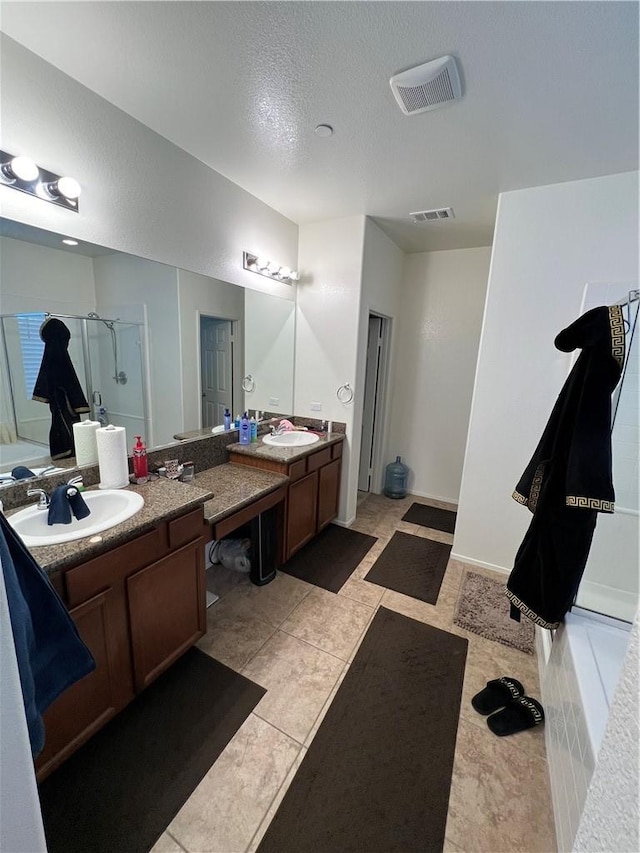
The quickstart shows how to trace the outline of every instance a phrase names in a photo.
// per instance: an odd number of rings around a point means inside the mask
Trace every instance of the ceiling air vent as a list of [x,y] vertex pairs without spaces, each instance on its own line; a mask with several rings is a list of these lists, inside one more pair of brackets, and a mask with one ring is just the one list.
[[455,218],[455,217],[452,207],[435,209],[410,213],[410,216],[413,221],[417,223],[446,220]]
[[394,76],[390,80],[391,89],[402,111],[407,115],[411,115],[435,109],[447,103],[462,98],[461,82],[455,60],[452,56],[446,56],[408,70]]

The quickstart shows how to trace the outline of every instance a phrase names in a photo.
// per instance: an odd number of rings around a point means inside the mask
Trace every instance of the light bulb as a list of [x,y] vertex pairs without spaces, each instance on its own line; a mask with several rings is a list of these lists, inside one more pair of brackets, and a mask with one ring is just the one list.
[[272,275],[277,275],[280,269],[279,265],[273,262],[269,262],[268,266],[267,267],[267,271]]
[[289,278],[293,281],[298,281],[300,277],[300,273],[294,270],[290,272]]
[[73,200],[77,199],[81,193],[81,187],[77,180],[67,176],[63,176],[57,182],[57,190],[58,194],[63,196],[68,199]]
[[291,269],[286,266],[282,266],[284,267],[281,267],[279,272],[279,276],[284,279],[290,277],[291,273]]
[[258,256],[256,260],[256,264],[258,268],[262,270],[267,268],[270,264],[269,260],[261,256]]
[[26,182],[30,182],[35,181],[39,174],[39,170],[36,164],[30,158],[23,156],[18,156],[13,158],[3,167],[3,171],[13,177]]

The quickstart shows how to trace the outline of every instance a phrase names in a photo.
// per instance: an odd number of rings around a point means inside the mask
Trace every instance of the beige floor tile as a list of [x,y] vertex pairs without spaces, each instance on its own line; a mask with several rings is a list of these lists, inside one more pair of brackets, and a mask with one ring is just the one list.
[[367,606],[343,596],[336,595],[315,587],[302,601],[283,624],[280,629],[346,661],[356,644],[373,613],[373,608]]
[[257,586],[251,583],[237,587],[226,596],[226,601],[233,604],[234,611],[240,615],[249,614],[259,618],[275,627],[279,627],[305,596],[313,589],[313,585],[280,571],[273,581],[263,586]]
[[173,838],[165,831],[160,837],[156,843],[151,849],[150,853],[184,853],[184,848]]
[[314,724],[305,741],[305,747],[308,748],[321,725],[337,693],[349,670],[350,664],[346,664],[344,668],[320,712]]
[[460,847],[456,845],[447,838],[445,840],[442,853],[465,853],[465,851]]
[[439,610],[437,606],[432,605],[422,601],[392,590],[386,590],[383,595],[380,604],[385,607],[401,614],[433,626],[449,630],[451,626],[450,619],[444,617]]
[[300,751],[300,745],[264,721],[252,714],[248,718],[167,829],[186,849],[195,853],[244,853]]
[[377,607],[384,593],[384,589],[377,585],[356,577],[352,577],[344,584],[339,593],[339,595],[352,599],[373,608]]
[[301,743],[305,740],[345,665],[343,661],[294,637],[279,631],[264,645],[260,651],[243,670],[243,675],[267,689],[267,693],[254,710],[255,714]]
[[469,853],[549,853],[556,848],[546,762],[538,757],[523,753],[518,738],[497,738],[487,729],[483,731],[462,719],[459,726],[446,835],[451,842]]
[[256,616],[242,604],[237,608],[231,593],[207,609],[207,633],[197,644],[200,649],[219,661],[239,672],[263,645],[275,632],[276,628]]
[[303,747],[300,751],[284,781],[272,802],[267,812],[247,849],[247,853],[255,853],[277,811],[307,752],[307,748]]

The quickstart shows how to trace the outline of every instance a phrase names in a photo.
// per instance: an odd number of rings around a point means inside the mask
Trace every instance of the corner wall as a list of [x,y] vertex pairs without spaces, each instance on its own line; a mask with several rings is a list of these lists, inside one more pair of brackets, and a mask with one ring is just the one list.
[[490,247],[408,254],[404,264],[394,377],[388,461],[400,454],[410,470],[408,488],[412,494],[458,503],[489,267]]
[[569,370],[571,355],[554,350],[554,336],[579,316],[584,287],[589,282],[630,281],[638,278],[638,172],[633,172],[506,193],[500,197],[474,391],[453,552],[457,559],[509,572],[515,554],[529,521],[529,513],[511,499],[511,494],[533,452]]

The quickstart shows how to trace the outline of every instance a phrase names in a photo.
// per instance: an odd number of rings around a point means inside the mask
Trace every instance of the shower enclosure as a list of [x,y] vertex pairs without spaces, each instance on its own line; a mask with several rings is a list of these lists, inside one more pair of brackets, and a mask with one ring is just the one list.
[[143,323],[103,318],[93,312],[86,315],[71,315],[39,312],[0,315],[0,465],[5,467],[47,456],[51,418],[48,405],[32,400],[33,387],[41,364],[44,345],[39,334],[40,324],[50,317],[61,319],[70,330],[69,355],[91,410],[89,417],[105,425],[112,424],[126,427],[128,444],[134,434],[150,435],[150,425],[147,407],[146,379],[146,331]]

